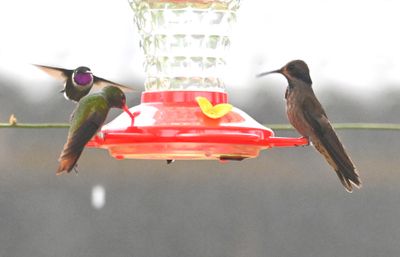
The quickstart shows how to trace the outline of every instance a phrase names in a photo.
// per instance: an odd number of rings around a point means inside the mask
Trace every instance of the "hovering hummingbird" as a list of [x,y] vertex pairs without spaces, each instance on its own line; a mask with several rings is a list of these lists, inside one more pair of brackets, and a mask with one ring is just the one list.
[[59,166],[56,174],[58,175],[66,171],[69,173],[73,168],[76,171],[76,164],[86,144],[99,130],[107,117],[110,108],[121,108],[132,117],[132,115],[126,105],[126,99],[124,93],[119,88],[112,86],[107,86],[97,93],[86,96],[82,98],[71,116],[70,128],[68,134],[67,141],[65,144],[59,159]]
[[317,150],[321,153],[336,172],[341,182],[348,192],[352,192],[352,185],[358,188],[362,186],[355,166],[348,155],[330,123],[326,114],[322,106],[314,94],[312,87],[312,82],[307,64],[303,61],[299,60],[295,60],[290,62],[280,69],[260,74],[256,76],[259,77],[274,73],[281,73],[288,81],[288,86],[286,90],[285,96],[287,104],[286,108],[288,119],[295,129],[303,136],[309,139]]
[[72,101],[79,102],[80,99],[88,94],[93,86],[100,88],[110,85],[118,87],[125,92],[129,92],[133,90],[130,88],[113,82],[93,75],[91,71],[88,67],[81,66],[73,70],[66,69],[55,67],[46,66],[34,64],[34,65],[55,78],[61,80],[65,81],[64,85],[64,89],[59,92],[64,93],[65,98]]

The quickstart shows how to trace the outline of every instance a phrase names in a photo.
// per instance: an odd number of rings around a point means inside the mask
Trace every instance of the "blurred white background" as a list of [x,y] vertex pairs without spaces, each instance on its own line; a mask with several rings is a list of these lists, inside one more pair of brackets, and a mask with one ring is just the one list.
[[[292,59],[303,59],[309,64],[315,85],[322,88],[328,85],[347,89],[352,93],[372,96],[379,91],[388,87],[394,87],[400,83],[400,52],[397,48],[400,44],[400,36],[397,32],[400,21],[398,2],[393,0],[380,1],[376,0],[335,0],[321,1],[313,0],[299,1],[293,0],[271,1],[243,0],[239,12],[238,22],[233,34],[231,53],[228,59],[230,77],[226,79],[228,87],[245,87],[257,72],[279,68]],[[97,74],[120,82],[129,81],[141,86],[144,76],[142,65],[143,56],[139,48],[137,32],[132,20],[133,14],[127,1],[103,0],[26,0],[14,1],[0,1],[0,76],[8,76],[21,81],[21,86],[25,89],[32,89],[30,81],[42,81],[42,88],[49,88],[52,80],[28,64],[33,63],[53,65],[71,68],[81,65],[88,65]],[[34,95],[33,90],[27,90],[28,95]]]

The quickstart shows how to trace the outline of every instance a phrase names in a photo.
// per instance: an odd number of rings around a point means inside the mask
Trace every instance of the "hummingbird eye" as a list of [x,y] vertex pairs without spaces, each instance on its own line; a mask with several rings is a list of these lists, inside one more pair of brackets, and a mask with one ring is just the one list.
[[293,64],[289,64],[287,67],[287,68],[289,71],[293,71],[295,69],[295,65]]
[[308,68],[306,64],[302,61],[294,61],[288,64],[287,63],[286,70],[289,76],[293,78],[299,79],[309,84],[312,84],[312,81],[310,77]]
[[122,106],[126,104],[126,98],[125,94],[121,92],[119,95],[120,102]]

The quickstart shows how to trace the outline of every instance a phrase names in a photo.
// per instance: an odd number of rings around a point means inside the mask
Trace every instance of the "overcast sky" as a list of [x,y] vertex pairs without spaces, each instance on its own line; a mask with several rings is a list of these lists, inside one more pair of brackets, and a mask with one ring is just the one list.
[[[399,5],[397,0],[307,0],[303,1],[293,0],[268,1],[264,0],[243,0],[238,15],[238,23],[234,29],[231,52],[228,62],[231,75],[226,81],[229,87],[243,87],[254,78],[255,73],[280,67],[292,59],[303,59],[309,64],[315,87],[334,86],[347,88],[356,93],[362,91],[371,94],[381,90],[386,86],[400,86],[400,39],[398,27],[400,23]],[[53,80],[35,68],[30,67],[29,63],[45,64],[71,68],[81,65],[87,65],[97,74],[117,82],[132,81],[142,82],[144,76],[142,65],[143,57],[140,52],[136,30],[132,20],[133,15],[127,0],[0,0],[0,76],[17,79],[25,86],[29,88],[32,80],[43,82],[43,91],[48,90]],[[284,80],[277,76],[268,79],[272,80]]]

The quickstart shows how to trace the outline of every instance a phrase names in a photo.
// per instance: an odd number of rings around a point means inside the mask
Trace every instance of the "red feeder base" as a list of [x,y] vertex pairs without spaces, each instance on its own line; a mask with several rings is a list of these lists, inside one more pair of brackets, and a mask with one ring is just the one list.
[[273,147],[285,147],[305,145],[309,142],[304,138],[291,138],[275,137],[272,130],[261,125],[244,112],[234,107],[231,112],[219,119],[211,119],[203,114],[195,99],[196,97],[201,96],[208,98],[212,104],[227,103],[227,94],[218,92],[190,91],[164,91],[160,92],[142,92],[141,104],[129,109],[136,117],[133,124],[131,119],[125,112],[102,128],[100,133],[93,138],[86,146],[108,149],[111,155],[118,159],[130,158],[143,159],[206,159],[229,160],[241,160],[245,158],[253,158],[258,156],[260,150]]

